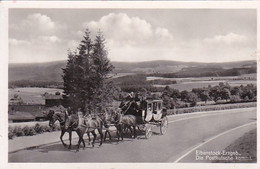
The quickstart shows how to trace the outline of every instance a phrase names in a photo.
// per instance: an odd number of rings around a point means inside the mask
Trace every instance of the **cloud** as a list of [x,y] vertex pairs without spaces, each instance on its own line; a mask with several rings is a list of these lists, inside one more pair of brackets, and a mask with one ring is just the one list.
[[231,21],[229,26],[226,22],[222,22],[223,18],[220,16],[221,26],[214,24],[214,18],[208,17],[200,22],[195,19],[189,19],[194,15],[194,11],[185,19],[183,12],[179,15],[167,15],[167,17],[161,17],[156,13],[151,13],[147,15],[138,14],[138,12],[120,13],[109,13],[105,12],[95,16],[96,20],[91,16],[80,14],[77,20],[65,19],[62,13],[51,13],[48,15],[43,12],[25,13],[22,17],[10,18],[9,27],[9,40],[10,48],[9,57],[11,62],[36,62],[67,59],[67,49],[75,50],[82,39],[84,35],[84,28],[89,28],[91,32],[91,39],[94,40],[98,30],[102,31],[106,40],[106,46],[108,50],[110,59],[114,61],[142,61],[163,59],[168,60],[193,61],[200,61],[204,62],[242,60],[249,59],[250,53],[255,50],[256,44],[256,35],[253,31],[249,31],[242,26],[246,25],[239,20],[239,25]]
[[85,22],[82,26],[89,28],[91,32],[95,33],[99,30],[101,30],[110,43],[119,46],[125,46],[129,45],[140,46],[153,43],[158,43],[162,41],[171,41],[172,37],[168,30],[169,29],[154,26],[150,23],[145,20],[138,17],[131,17],[124,13],[111,13],[107,15],[100,18],[100,20],[96,21]]
[[209,43],[215,43],[219,44],[221,43],[228,44],[228,45],[236,43],[236,44],[241,43],[245,43],[249,40],[248,39],[246,36],[237,34],[230,32],[232,33],[229,33],[225,35],[217,35],[211,38],[206,38],[205,37],[204,42]]
[[18,40],[14,38],[10,38],[12,39],[9,39],[9,44],[12,45],[16,45],[14,46],[21,45],[28,45],[32,43],[30,41],[22,40]]
[[39,42],[42,43],[40,42],[54,43],[60,43],[61,41],[61,39],[56,36],[39,36],[38,39]]
[[40,29],[44,29],[46,31],[55,29],[56,25],[51,19],[51,18],[46,15],[45,15],[38,13],[33,13],[35,14],[28,15],[26,21],[25,19],[24,24],[29,26],[32,27],[36,26]]
[[10,34],[15,37],[19,37],[19,39],[30,39],[36,38],[40,36],[62,36],[68,34],[67,31],[67,26],[58,22],[53,21],[52,18],[44,14],[38,13],[31,13],[33,14],[28,14],[25,18],[14,23],[11,23],[9,29],[10,27]]
[[59,27],[60,29],[61,25],[58,26],[49,16],[42,14],[38,13],[35,13],[27,15],[27,17],[19,22],[15,23],[12,23],[10,26],[11,32],[12,30],[21,33],[27,33],[27,37],[28,35],[33,36],[39,34],[44,34],[44,35],[48,34],[52,34],[56,32]]

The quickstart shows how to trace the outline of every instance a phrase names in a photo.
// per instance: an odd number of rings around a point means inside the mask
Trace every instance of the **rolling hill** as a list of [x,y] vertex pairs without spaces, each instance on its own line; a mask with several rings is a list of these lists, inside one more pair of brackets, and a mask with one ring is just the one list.
[[[244,69],[251,69],[256,71],[256,61],[253,60],[236,62],[214,63],[185,62],[173,61],[168,61],[156,60],[158,61],[136,62],[111,62],[115,66],[114,73],[118,74],[123,73],[129,73],[156,74],[175,73],[181,76],[183,74],[187,74],[187,72],[194,72],[199,75],[208,74],[216,72],[226,72],[227,77],[230,70],[230,76],[233,75],[231,70],[240,71],[244,74],[249,73]],[[20,64],[10,63],[8,75],[9,75],[9,82],[22,80],[39,81],[47,81],[62,82],[62,70],[66,65],[66,61],[54,61],[56,62],[36,63],[32,63]]]

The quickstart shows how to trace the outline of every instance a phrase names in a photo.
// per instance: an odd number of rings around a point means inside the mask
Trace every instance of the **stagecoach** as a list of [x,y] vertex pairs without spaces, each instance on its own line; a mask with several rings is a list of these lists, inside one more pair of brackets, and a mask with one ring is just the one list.
[[144,130],[145,132],[145,136],[147,139],[151,137],[152,133],[152,125],[156,125],[156,126],[160,127],[160,132],[162,135],[166,133],[166,130],[168,126],[167,110],[163,107],[163,101],[161,100],[146,100],[141,102],[141,108],[138,112],[142,114],[142,123],[138,127]]

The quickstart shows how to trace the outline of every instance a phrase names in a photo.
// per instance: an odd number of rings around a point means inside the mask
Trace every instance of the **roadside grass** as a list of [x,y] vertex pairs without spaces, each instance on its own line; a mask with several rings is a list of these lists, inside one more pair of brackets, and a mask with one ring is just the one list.
[[225,149],[226,152],[236,152],[236,151],[242,155],[237,156],[239,157],[237,158],[233,158],[235,159],[231,161],[219,160],[213,162],[222,163],[256,163],[257,161],[257,139],[256,134],[257,136],[257,130],[255,129],[246,133],[241,137],[237,139],[237,140],[227,147]]

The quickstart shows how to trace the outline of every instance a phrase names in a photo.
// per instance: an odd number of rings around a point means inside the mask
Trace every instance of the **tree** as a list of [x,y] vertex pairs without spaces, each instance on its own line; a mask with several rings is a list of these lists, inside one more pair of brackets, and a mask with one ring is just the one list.
[[209,94],[209,95],[215,102],[221,99],[221,88],[219,86],[215,86],[211,88]]
[[78,50],[73,52],[69,51],[68,52],[68,58],[66,68],[63,69],[63,73],[64,91],[65,96],[64,97],[67,106],[73,107],[74,111],[75,111],[79,108],[87,110],[90,107],[86,107],[86,102],[87,102],[92,99],[91,98],[92,90],[93,86],[90,78],[90,59],[92,52],[92,42],[90,38],[90,33],[87,28],[83,37],[83,39],[77,49]]
[[228,98],[229,100],[231,95],[229,89],[227,88],[223,88],[221,91],[220,96],[221,94],[221,99],[225,99],[227,102]]
[[89,30],[87,29],[84,36],[77,49],[77,52],[68,52],[68,58],[66,68],[63,69],[64,93],[64,97],[67,102],[68,106],[73,107],[76,111],[78,107],[83,109],[89,113],[94,113],[103,111],[105,107],[113,98],[114,84],[109,78],[108,74],[112,71],[113,67],[108,58],[107,55],[108,54],[105,45],[105,40],[101,32],[99,32],[93,43],[91,39]]
[[206,90],[204,90],[204,91],[200,93],[200,99],[203,101],[205,101],[205,105],[207,101],[210,100],[209,92]]
[[198,96],[194,93],[193,92],[189,92],[187,96],[187,102],[191,103],[191,106],[196,106],[198,100]]
[[180,98],[180,91],[177,89],[172,89],[172,92],[171,97],[176,100],[178,99],[176,98]]
[[231,91],[231,95],[235,95],[240,96],[242,92],[242,89],[241,88],[236,86],[236,87],[231,88],[230,93]]
[[185,90],[181,92],[180,95],[182,101],[187,102],[187,98],[188,92],[189,91]]
[[114,67],[110,62],[110,61],[107,56],[107,51],[105,47],[105,39],[102,33],[98,31],[98,35],[97,35],[93,46],[92,63],[91,71],[92,73],[92,82],[94,83],[94,87],[93,104],[98,110],[102,111],[103,107],[109,102],[111,101],[113,94],[113,89],[114,89],[112,81],[107,81],[109,78],[108,74],[112,71]]

